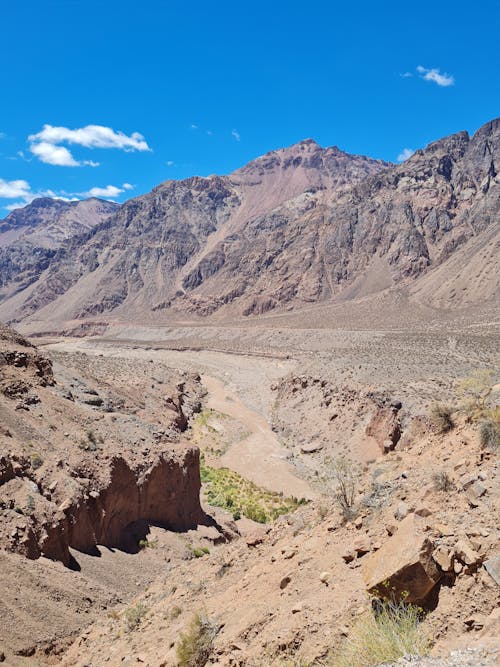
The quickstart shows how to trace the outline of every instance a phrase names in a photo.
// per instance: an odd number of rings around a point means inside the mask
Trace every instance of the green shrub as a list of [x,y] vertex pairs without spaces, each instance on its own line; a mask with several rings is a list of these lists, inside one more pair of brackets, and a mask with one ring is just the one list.
[[200,547],[194,547],[196,548],[192,548],[193,556],[194,554],[195,558],[200,558],[210,553],[209,549],[207,547],[203,547],[199,548]]
[[224,467],[216,468],[206,465],[202,456],[200,467],[200,476],[203,483],[206,500],[210,505],[223,508],[231,512],[235,521],[243,516],[263,524],[275,519],[280,515],[290,513],[306,502],[304,499],[288,498],[278,493],[266,490],[247,480],[234,471]]
[[150,541],[146,539],[142,539],[138,541],[138,545],[139,549],[154,548],[157,546],[157,540],[151,541]]
[[430,411],[431,423],[438,433],[446,433],[453,429],[454,425],[455,425],[452,417],[453,409],[449,406],[438,403],[434,403],[431,407]]
[[359,618],[338,654],[333,658],[332,667],[372,667],[376,665],[393,662],[406,655],[425,655],[429,648],[429,642],[423,631],[420,621],[421,610],[411,605],[388,603],[384,603],[378,613],[370,612]]
[[181,634],[176,650],[179,667],[204,667],[208,660],[212,651],[213,642],[218,630],[217,626],[212,622],[208,618],[204,613],[197,613],[193,618],[186,632]]

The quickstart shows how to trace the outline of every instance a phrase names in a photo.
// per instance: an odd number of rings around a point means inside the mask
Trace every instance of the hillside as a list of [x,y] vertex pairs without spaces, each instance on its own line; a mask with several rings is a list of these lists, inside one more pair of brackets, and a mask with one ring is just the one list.
[[35,281],[47,267],[56,254],[58,249],[67,241],[76,236],[84,234],[106,219],[120,207],[115,203],[93,198],[85,200],[68,202],[44,197],[34,200],[23,208],[13,210],[4,220],[0,221],[0,299],[5,299],[22,290]]

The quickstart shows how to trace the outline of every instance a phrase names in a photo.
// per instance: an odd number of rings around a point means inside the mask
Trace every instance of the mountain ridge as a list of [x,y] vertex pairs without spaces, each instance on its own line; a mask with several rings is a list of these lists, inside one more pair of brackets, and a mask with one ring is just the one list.
[[[437,286],[428,276],[459,252],[475,267],[487,250],[499,243],[493,229],[498,217],[498,156],[500,152],[500,118],[483,125],[471,138],[465,131],[437,140],[398,165],[347,154],[336,147],[322,148],[311,138],[287,148],[271,151],[226,176],[193,177],[159,184],[151,192],[125,202],[120,209],[80,238],[67,241],[39,278],[26,289],[0,304],[0,316],[13,321],[27,319],[65,322],[101,316],[113,319],[162,322],[178,316],[228,318],[255,316],[274,310],[295,310],[305,304],[350,299],[396,286],[407,286],[413,296],[439,308],[458,308],[496,297],[499,282],[491,275],[482,279],[466,295],[453,293],[453,280],[442,275]],[[474,237],[479,256],[463,249]],[[489,238],[484,248],[475,238],[484,233]],[[490,258],[495,267],[498,253],[493,251]],[[444,295],[442,284],[452,285]]]

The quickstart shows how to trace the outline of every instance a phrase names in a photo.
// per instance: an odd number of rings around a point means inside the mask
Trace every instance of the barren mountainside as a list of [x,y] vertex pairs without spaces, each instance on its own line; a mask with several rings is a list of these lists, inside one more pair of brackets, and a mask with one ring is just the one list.
[[323,149],[311,140],[263,156],[230,175],[165,182],[146,195],[126,202],[118,211],[84,237],[68,241],[36,282],[0,304],[0,317],[12,321],[62,322],[88,318],[165,322],[169,317],[206,316],[222,318],[257,315],[273,310],[296,309],[311,304],[359,298],[394,287],[410,289],[411,298],[437,308],[457,308],[488,302],[498,295],[498,247],[500,123],[498,119],[486,124],[471,137],[464,131],[435,142],[397,166],[363,157],[349,155],[336,148]]
[[6,298],[35,281],[48,265],[63,243],[75,236],[84,234],[111,215],[119,208],[118,204],[94,198],[80,201],[67,201],[42,197],[35,200],[23,208],[13,210],[4,220],[0,221],[0,298]]

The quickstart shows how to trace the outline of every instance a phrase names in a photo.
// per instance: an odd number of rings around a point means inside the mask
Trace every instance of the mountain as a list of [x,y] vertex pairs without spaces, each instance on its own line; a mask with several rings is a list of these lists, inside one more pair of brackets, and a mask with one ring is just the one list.
[[76,236],[85,233],[104,220],[119,208],[118,204],[94,198],[81,201],[66,202],[62,200],[44,197],[35,199],[25,207],[13,210],[4,220],[0,221],[0,295],[5,298],[24,288],[37,279],[64,242]]
[[299,309],[308,304],[355,300],[390,289],[406,290],[410,298],[434,308],[455,309],[486,302],[498,296],[500,118],[484,125],[471,138],[465,131],[434,142],[402,164],[395,165],[345,153],[336,148],[323,149],[311,139],[264,156],[227,176],[195,177],[181,181],[167,181],[141,197],[128,201],[113,215],[82,238],[67,241],[37,281],[0,305],[1,319],[61,322],[89,318],[159,322],[175,318],[208,316],[223,318],[259,315],[272,310]]

